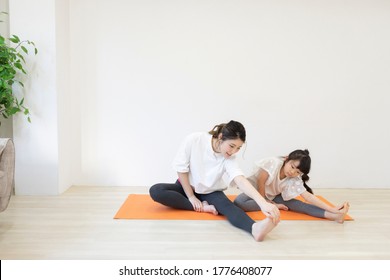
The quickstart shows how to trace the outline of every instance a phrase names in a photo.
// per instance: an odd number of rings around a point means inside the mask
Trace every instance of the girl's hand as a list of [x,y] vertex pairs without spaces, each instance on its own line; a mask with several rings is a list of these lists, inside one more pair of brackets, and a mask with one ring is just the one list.
[[194,195],[188,198],[192,205],[195,211],[200,212],[204,211],[203,210],[203,205],[201,201]]
[[287,206],[283,204],[279,204],[274,202],[275,201],[269,200],[267,199],[266,201],[270,203],[275,205],[278,209],[283,210],[289,211],[287,210],[289,210]]
[[289,209],[286,205],[282,204],[274,204],[276,205],[278,209],[288,211]]
[[344,207],[346,206],[344,205],[349,205],[349,203],[347,202],[345,202],[339,206],[336,207],[337,211],[337,213],[344,213],[345,211]]
[[328,211],[332,213],[337,214],[344,213],[345,209],[344,208],[346,204],[347,204],[349,203],[345,202],[344,203],[338,206],[331,207]]

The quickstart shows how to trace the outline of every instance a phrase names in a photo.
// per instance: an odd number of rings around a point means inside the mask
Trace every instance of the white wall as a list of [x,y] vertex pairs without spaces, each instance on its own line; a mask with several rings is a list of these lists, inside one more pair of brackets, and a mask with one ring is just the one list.
[[[25,83],[25,87],[22,91],[25,95],[25,103],[32,113],[32,124],[27,123],[25,117],[21,115],[14,118],[14,136],[16,155],[16,163],[15,182],[16,194],[57,194],[58,182],[58,159],[57,116],[56,75],[55,25],[54,2],[49,0],[39,0],[32,3],[26,0],[11,0],[9,4],[10,16],[10,34],[16,34],[21,38],[34,41],[40,53],[36,56],[30,55],[26,57],[28,78]],[[15,92],[20,92],[18,88]]]
[[171,181],[175,176],[170,164],[178,144],[188,132],[211,129],[215,123],[236,119],[246,125],[248,132],[248,144],[242,160],[242,167],[248,172],[254,160],[265,156],[286,154],[296,148],[308,148],[313,156],[312,183],[314,187],[390,187],[383,178],[390,153],[388,147],[390,135],[385,119],[389,117],[389,53],[390,1],[221,1],[198,0],[142,1],[84,1],[72,1],[72,42],[78,46],[71,56],[81,63],[72,68],[73,80],[77,78],[76,88],[82,100],[82,171],[80,184],[97,185],[148,185],[161,181]]
[[[187,0],[137,0],[69,0],[69,58],[71,62],[67,65],[62,55],[55,57],[63,60],[62,71],[70,70],[70,85],[57,83],[52,86],[59,95],[58,100],[44,99],[55,109],[58,101],[58,141],[52,132],[48,146],[34,138],[23,147],[23,153],[32,148],[39,159],[34,165],[45,160],[43,154],[56,155],[53,143],[58,147],[57,166],[40,165],[36,168],[46,174],[32,180],[41,183],[47,174],[61,170],[66,174],[64,182],[82,185],[141,186],[175,179],[175,175],[171,168],[171,161],[181,140],[190,132],[211,129],[215,124],[233,119],[241,121],[246,127],[248,143],[240,159],[244,172],[249,172],[254,159],[274,155],[284,155],[297,148],[309,148],[313,159],[311,186],[316,187],[346,187],[357,188],[390,187],[384,179],[388,166],[390,134],[386,121],[390,116],[388,109],[390,104],[389,53],[390,2],[377,0],[369,1],[323,1]],[[44,1],[48,8],[43,11],[53,17],[54,7],[48,0],[35,2],[12,0],[42,10]],[[32,108],[50,128],[56,119],[43,113],[49,109],[38,104]],[[45,140],[45,132],[35,125],[27,125],[27,130]],[[35,82],[44,89],[53,82],[49,74]],[[32,159],[19,159],[19,171],[27,168]],[[40,27],[33,27],[37,40],[42,44]],[[19,16],[39,14],[28,9]],[[74,104],[74,109],[66,110],[64,104]],[[41,53],[51,56],[51,50],[47,53],[44,48]],[[63,96],[70,89],[70,98]],[[49,192],[41,186],[41,192]],[[71,114],[71,121],[65,119]]]
[[14,138],[16,153],[16,165],[15,182],[16,194],[42,194],[55,195],[61,193],[74,183],[77,176],[79,158],[75,157],[79,152],[79,132],[77,123],[79,119],[77,113],[72,112],[79,105],[71,106],[74,99],[70,94],[70,71],[69,14],[69,0],[39,0],[35,1],[21,0],[9,0],[11,34],[17,34],[20,38],[34,41],[38,49],[38,56],[31,55],[26,56],[28,77],[25,78],[25,89],[15,88],[15,93],[25,95],[25,103],[31,112],[31,124],[21,115],[14,118]]

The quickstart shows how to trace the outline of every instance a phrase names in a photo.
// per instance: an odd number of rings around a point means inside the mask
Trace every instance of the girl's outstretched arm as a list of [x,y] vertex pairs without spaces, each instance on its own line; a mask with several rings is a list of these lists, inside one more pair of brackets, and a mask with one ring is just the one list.
[[[326,211],[337,214],[342,212],[340,210],[344,207],[342,206],[338,207],[334,207],[330,206],[324,202],[314,195],[306,191],[300,195],[307,201],[307,202],[325,210]],[[346,203],[342,204],[345,205],[345,204]]]
[[260,195],[260,194],[251,184],[244,176],[241,175],[234,178],[234,181],[240,189],[242,191],[251,198],[256,201],[256,202],[260,207],[262,212],[268,217],[270,217],[274,224],[277,224],[280,220],[280,212],[278,208],[273,204],[266,201],[265,198]]

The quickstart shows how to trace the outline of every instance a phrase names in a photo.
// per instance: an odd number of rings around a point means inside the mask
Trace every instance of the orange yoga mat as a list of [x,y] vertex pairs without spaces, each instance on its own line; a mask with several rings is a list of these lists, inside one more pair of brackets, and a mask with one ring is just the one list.
[[[114,219],[133,219],[166,220],[225,220],[226,218],[220,215],[216,216],[210,213],[201,213],[193,211],[180,210],[171,208],[160,204],[153,201],[149,195],[145,194],[130,194],[120,208],[114,217]],[[281,220],[325,220],[323,219],[314,217],[304,214],[281,210]],[[247,212],[250,217],[255,220],[261,220],[265,218],[265,216],[260,210],[255,212]],[[332,204],[322,197],[320,196],[316,196],[331,206]],[[234,195],[227,195],[233,201],[236,196]],[[347,215],[345,220],[353,220],[351,217]]]

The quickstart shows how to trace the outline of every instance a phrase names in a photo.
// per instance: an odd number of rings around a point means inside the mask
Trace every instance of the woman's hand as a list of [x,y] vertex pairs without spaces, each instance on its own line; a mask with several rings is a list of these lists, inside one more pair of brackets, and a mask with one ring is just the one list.
[[201,201],[194,195],[188,198],[192,205],[195,211],[200,212],[204,211],[203,210],[203,205]]
[[271,219],[275,225],[279,223],[280,219],[280,212],[277,206],[271,203],[265,202],[259,207],[261,207],[261,211],[268,217],[271,218]]

